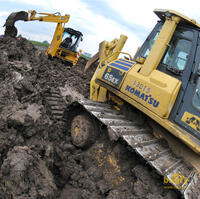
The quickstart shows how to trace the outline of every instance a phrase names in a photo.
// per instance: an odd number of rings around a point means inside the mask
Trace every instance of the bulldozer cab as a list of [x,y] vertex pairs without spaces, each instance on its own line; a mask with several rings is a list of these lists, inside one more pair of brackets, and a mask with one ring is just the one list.
[[[157,70],[168,75],[177,79],[181,82],[181,86],[175,102],[169,116],[169,120],[178,124],[189,132],[200,140],[200,77],[198,71],[200,57],[199,44],[200,40],[199,37],[200,31],[197,27],[190,25],[192,24],[179,23],[176,28],[171,39],[167,48],[160,62],[157,67]],[[160,21],[155,27],[142,46],[134,58],[137,63],[137,57],[147,58],[163,26],[163,21]]]
[[71,28],[65,28],[63,34],[62,43],[61,41],[60,48],[62,48],[67,49],[73,51],[73,52],[77,52],[78,47],[80,43],[83,39],[82,40],[83,34],[79,31],[77,31]]

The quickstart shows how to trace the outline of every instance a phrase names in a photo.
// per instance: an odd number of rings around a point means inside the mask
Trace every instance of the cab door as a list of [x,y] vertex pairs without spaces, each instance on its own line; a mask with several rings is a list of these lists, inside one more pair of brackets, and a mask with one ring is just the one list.
[[200,48],[198,44],[199,42],[199,34],[197,30],[188,26],[183,26],[179,25],[176,30],[172,38],[169,46],[162,60],[157,69],[178,79],[182,82],[181,88],[175,103],[168,119],[173,122],[186,129],[186,130],[200,139],[200,97],[198,97],[200,93],[200,80],[197,81],[196,71],[199,66],[200,56]]
[[191,73],[189,81],[185,90],[185,92],[180,104],[175,118],[175,122],[177,123],[186,129],[186,130],[199,139],[200,139],[200,75],[199,77],[198,72],[200,65],[200,40],[198,37],[198,44],[196,48],[196,52],[192,70]]
[[180,107],[175,118],[175,122],[179,124],[183,127],[193,135],[199,139],[200,139],[200,79],[198,76],[198,80],[189,82],[188,86],[187,87],[186,92],[184,96]]

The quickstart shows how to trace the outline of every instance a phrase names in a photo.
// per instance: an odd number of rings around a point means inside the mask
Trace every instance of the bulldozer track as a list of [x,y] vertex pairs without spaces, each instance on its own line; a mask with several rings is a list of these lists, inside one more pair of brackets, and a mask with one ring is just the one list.
[[[132,149],[146,160],[152,167],[156,169],[157,173],[169,180],[168,189],[169,187],[178,189],[182,194],[185,199],[193,198],[193,191],[195,191],[195,187],[200,183],[200,181],[197,174],[193,168],[187,164],[180,158],[175,155],[169,147],[168,144],[161,139],[156,138],[152,133],[150,128],[144,126],[140,126],[135,122],[127,120],[125,116],[121,114],[116,110],[111,107],[110,105],[103,103],[91,101],[91,100],[84,99],[77,102],[84,108],[84,109],[97,119],[103,124],[107,126],[109,136],[114,140],[123,139]],[[181,180],[181,176],[188,180]]]
[[47,109],[51,118],[54,120],[63,120],[63,115],[66,105],[63,99],[60,94],[60,91],[55,89],[50,91],[50,95],[49,93],[46,98],[46,103]]

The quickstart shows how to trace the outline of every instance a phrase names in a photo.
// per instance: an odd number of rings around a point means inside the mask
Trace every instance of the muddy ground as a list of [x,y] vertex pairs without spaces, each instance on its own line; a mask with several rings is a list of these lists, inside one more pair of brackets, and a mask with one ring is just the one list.
[[65,121],[53,119],[47,105],[47,97],[52,90],[58,90],[59,87],[69,88],[76,91],[80,96],[89,97],[89,83],[94,70],[86,74],[83,73],[85,61],[81,60],[76,67],[71,67],[59,60],[48,60],[44,52],[37,49],[25,39],[18,40],[14,38],[5,37],[0,39],[0,83],[1,87],[0,92],[0,199],[49,199],[53,198],[68,199],[151,199],[172,199],[181,197],[176,191],[164,189],[162,177],[158,175],[136,154],[128,149],[125,143],[117,142],[116,143],[110,142],[105,132],[91,148],[84,150],[77,148],[72,144],[68,127]]

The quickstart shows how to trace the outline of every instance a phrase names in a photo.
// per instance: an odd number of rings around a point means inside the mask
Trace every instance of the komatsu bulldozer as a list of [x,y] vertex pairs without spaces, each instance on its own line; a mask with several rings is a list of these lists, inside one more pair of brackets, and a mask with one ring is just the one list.
[[[119,40],[116,39],[111,42],[102,42],[98,53],[89,62],[86,68],[92,66],[93,61],[99,59],[99,64],[93,76],[90,86],[90,99],[81,99],[74,102],[68,106],[64,113],[64,117],[68,119],[71,123],[71,131],[72,141],[77,147],[86,148],[96,141],[100,135],[102,127],[106,128],[109,136],[112,141],[123,141],[137,153],[143,157],[164,179],[164,186],[171,182],[171,187],[179,190],[184,198],[199,198],[198,189],[200,182],[199,176],[200,166],[200,25],[196,21],[185,16],[173,10],[157,9],[153,11],[158,16],[159,20],[143,44],[136,53],[133,58],[127,53],[120,52],[126,41],[127,37],[122,34]],[[125,58],[119,58],[119,54],[129,55],[129,59]]]
[[52,13],[38,13],[34,10],[32,10],[28,12],[23,11],[11,13],[8,17],[5,24],[4,23],[5,29],[5,36],[17,37],[17,28],[14,26],[16,21],[20,20],[27,21],[32,21],[36,20],[42,22],[50,22],[57,23],[57,25],[51,43],[46,52],[49,58],[50,57],[56,57],[65,61],[66,61],[71,64],[76,65],[82,51],[83,50],[77,50],[80,43],[83,39],[82,40],[83,34],[79,31],[75,30],[71,28],[64,28],[65,23],[67,23],[70,17],[70,15],[66,15],[62,16],[58,13],[50,14]]

